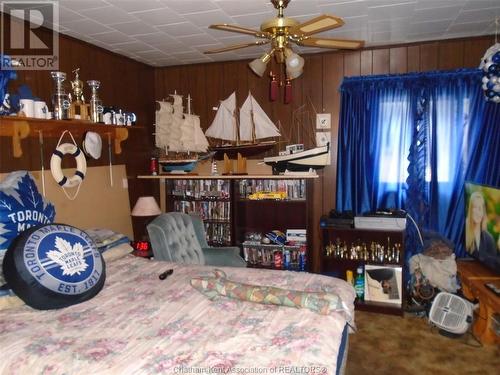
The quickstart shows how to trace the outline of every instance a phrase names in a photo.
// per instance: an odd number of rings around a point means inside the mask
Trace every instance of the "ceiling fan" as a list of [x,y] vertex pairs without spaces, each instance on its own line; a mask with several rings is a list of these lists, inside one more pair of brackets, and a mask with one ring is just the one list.
[[291,47],[292,43],[303,46],[339,49],[356,49],[363,46],[365,41],[324,38],[315,37],[312,35],[325,31],[337,28],[345,24],[342,19],[335,16],[324,14],[302,23],[284,16],[283,11],[291,0],[271,0],[271,2],[278,11],[277,17],[263,22],[260,27],[260,31],[235,25],[223,24],[214,24],[209,28],[251,35],[263,39],[247,43],[237,44],[217,49],[206,51],[205,54],[219,53],[259,45],[271,44],[271,50],[249,64],[250,68],[258,75],[262,77],[266,69],[267,64],[273,55],[279,63],[286,63],[287,78],[294,79],[301,75],[304,63],[304,59],[292,51]]

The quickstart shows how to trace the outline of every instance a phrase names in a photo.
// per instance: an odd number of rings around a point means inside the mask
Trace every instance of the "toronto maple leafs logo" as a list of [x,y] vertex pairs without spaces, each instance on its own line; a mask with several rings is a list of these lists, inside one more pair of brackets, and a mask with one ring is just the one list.
[[33,179],[29,173],[25,171],[17,171],[9,174],[0,184],[0,251],[5,251],[16,236],[23,231],[35,225],[52,223],[55,216],[55,210],[53,205],[45,200],[39,192]]
[[59,265],[63,271],[63,275],[67,275],[72,276],[76,274],[79,275],[86,270],[88,266],[84,257],[84,246],[79,242],[75,242],[74,245],[59,236],[56,236],[55,243],[56,249],[47,252],[47,257]]

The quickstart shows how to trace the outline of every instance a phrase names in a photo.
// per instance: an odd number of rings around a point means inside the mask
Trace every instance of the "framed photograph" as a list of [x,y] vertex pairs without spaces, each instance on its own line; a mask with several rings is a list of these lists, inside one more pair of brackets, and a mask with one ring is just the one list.
[[398,266],[372,265],[365,265],[365,301],[392,303],[398,305],[402,305],[402,267]]
[[328,143],[332,144],[331,143],[331,132],[329,131],[325,132],[316,132],[316,146],[319,147],[324,146]]

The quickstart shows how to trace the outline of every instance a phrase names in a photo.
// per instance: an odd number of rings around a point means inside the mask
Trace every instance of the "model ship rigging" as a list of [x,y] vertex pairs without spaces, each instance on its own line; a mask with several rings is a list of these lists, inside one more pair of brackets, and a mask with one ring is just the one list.
[[[278,156],[268,157],[263,158],[263,162],[272,167],[273,174],[299,173],[315,174],[314,170],[323,168],[330,163],[330,142],[323,145],[319,145],[311,149],[305,150],[303,144],[295,144],[287,146],[285,151],[281,151]],[[301,120],[307,117],[309,124],[303,129],[307,131],[313,128],[313,120],[309,111],[304,111],[305,104],[294,112],[293,120],[296,125],[297,135],[300,138],[299,132],[303,124]],[[316,111],[309,97],[308,99],[312,108],[312,112],[316,117]]]
[[199,161],[210,156],[207,152],[208,146],[208,142],[200,126],[200,122],[199,117],[191,113],[191,99],[188,95],[188,110],[185,114],[182,102],[182,96],[174,93],[170,95],[173,99],[173,103],[166,101],[158,101],[160,107],[156,112],[156,121],[155,144],[161,150],[162,154],[159,160],[160,168],[160,172],[177,173],[186,173],[191,172]]
[[236,97],[235,91],[229,97],[220,102],[216,115],[210,127],[206,130],[205,135],[210,138],[218,140],[220,144],[209,147],[213,150],[233,156],[237,153],[247,156],[262,152],[273,147],[277,141],[269,139],[281,135],[278,129],[265,112],[253,96],[249,93],[245,101],[239,110],[239,116],[237,116]]

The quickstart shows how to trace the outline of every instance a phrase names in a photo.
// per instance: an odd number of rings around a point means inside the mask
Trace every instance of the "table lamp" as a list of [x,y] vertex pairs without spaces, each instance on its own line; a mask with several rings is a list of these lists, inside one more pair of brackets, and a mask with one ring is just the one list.
[[[161,210],[153,196],[143,196],[139,197],[131,212],[131,216],[140,217],[153,217],[157,216],[161,214]],[[151,243],[150,245],[149,239],[146,234],[143,236],[143,240],[137,241],[132,241],[131,245],[134,249],[136,255],[141,256],[148,257],[152,256]],[[143,223],[145,229],[151,219],[144,221]],[[147,230],[144,232],[147,233]]]

